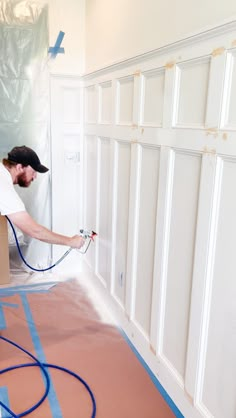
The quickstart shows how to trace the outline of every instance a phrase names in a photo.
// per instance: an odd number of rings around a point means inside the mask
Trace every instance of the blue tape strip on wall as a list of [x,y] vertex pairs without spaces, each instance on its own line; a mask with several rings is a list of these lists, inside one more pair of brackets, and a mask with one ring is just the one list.
[[65,51],[63,47],[61,47],[61,44],[63,40],[65,33],[61,31],[59,33],[55,44],[54,47],[49,47],[48,52],[52,54],[52,57],[57,57],[55,56],[59,53],[64,53]]

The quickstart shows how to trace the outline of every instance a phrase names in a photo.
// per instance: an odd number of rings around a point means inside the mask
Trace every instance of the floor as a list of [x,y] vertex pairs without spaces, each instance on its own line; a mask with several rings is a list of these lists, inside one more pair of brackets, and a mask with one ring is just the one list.
[[[58,369],[48,368],[51,384],[48,396],[40,406],[27,416],[34,418],[107,418],[172,418],[176,416],[154,385],[149,375],[116,326],[99,315],[96,306],[94,307],[88,294],[88,290],[82,286],[79,280],[72,279],[49,285],[45,282],[30,285],[0,288],[0,336],[12,340],[34,355],[41,363],[52,364],[68,369],[82,378],[82,383],[75,377]],[[39,401],[45,390],[44,381],[39,367],[25,367],[2,374],[0,382],[0,400],[16,415],[11,415],[2,406],[2,417],[19,416]],[[34,362],[26,354],[0,338],[0,370],[16,365]]]

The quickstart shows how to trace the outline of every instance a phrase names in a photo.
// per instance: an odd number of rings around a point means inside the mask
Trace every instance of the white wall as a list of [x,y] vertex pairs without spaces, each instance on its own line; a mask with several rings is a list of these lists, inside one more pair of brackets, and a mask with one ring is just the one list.
[[107,0],[48,0],[49,8],[49,40],[50,46],[54,46],[57,37],[60,30],[65,32],[63,43],[65,54],[58,54],[56,60],[50,62],[51,72],[56,74],[81,75],[143,53],[160,47],[180,39],[193,33],[212,26],[218,25],[236,15],[236,3],[232,0],[225,0],[223,4],[221,0],[200,0],[196,2],[190,2],[186,0],[162,2],[154,0],[121,0],[117,1]]
[[54,47],[59,31],[65,32],[62,46],[65,48],[65,54],[58,54],[55,60],[49,62],[51,73],[74,75],[80,75],[84,73],[85,55],[85,0],[48,0],[49,8],[49,45]]
[[232,15],[236,15],[236,4],[234,0],[200,0],[196,1],[182,0],[170,0],[166,1],[154,0],[86,0],[86,72],[90,72],[100,68],[157,48],[184,37],[196,31],[202,30],[204,28],[221,24],[226,19],[230,19]]

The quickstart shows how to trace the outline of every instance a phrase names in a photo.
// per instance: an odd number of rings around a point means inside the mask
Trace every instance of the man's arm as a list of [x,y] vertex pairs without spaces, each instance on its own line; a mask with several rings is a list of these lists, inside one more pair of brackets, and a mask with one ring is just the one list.
[[17,227],[24,233],[34,238],[44,242],[53,244],[64,245],[74,248],[81,248],[85,242],[84,238],[78,235],[71,237],[55,233],[43,226],[39,224],[25,211],[15,213],[8,215],[8,216],[12,223]]

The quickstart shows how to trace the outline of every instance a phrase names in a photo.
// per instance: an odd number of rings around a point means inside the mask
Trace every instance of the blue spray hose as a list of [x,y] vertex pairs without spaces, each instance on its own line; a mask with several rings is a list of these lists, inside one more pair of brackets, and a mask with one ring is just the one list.
[[90,396],[92,403],[92,413],[91,418],[95,418],[96,414],[96,403],[95,398],[92,391],[87,383],[77,374],[66,368],[51,364],[42,363],[34,356],[29,352],[19,345],[12,341],[0,335],[0,339],[16,347],[28,355],[35,360],[35,363],[30,363],[22,364],[6,368],[0,371],[0,375],[13,370],[26,367],[40,367],[44,374],[46,379],[46,389],[44,394],[40,401],[37,402],[34,406],[27,410],[17,415],[8,408],[5,404],[0,401],[0,406],[2,406],[7,412],[11,414],[11,417],[18,418],[28,415],[39,407],[47,397],[50,387],[50,382],[48,374],[45,368],[54,368],[62,371],[67,373],[71,375],[82,383],[88,392]]
[[[73,248],[69,248],[59,260],[50,266],[46,268],[40,269],[33,267],[26,261],[22,253],[17,236],[15,229],[12,223],[8,217],[8,216],[5,215],[12,229],[16,243],[19,255],[26,266],[30,268],[31,270],[39,272],[44,272],[49,270],[53,268],[63,261],[67,255],[71,252]],[[91,242],[91,237],[85,250],[83,251],[78,251],[82,254],[85,254],[87,251]]]
[[[34,406],[27,410],[17,415],[7,407],[4,403],[0,401],[0,406],[6,410],[12,418],[19,418],[25,416],[29,414],[38,408],[44,401],[48,395],[50,387],[50,380],[46,368],[52,368],[60,370],[67,373],[71,375],[82,383],[88,392],[90,396],[92,403],[92,413],[91,418],[95,418],[96,414],[96,403],[95,398],[92,391],[87,383],[80,376],[68,369],[52,364],[42,363],[34,356],[32,354],[16,343],[0,335],[0,339],[14,346],[28,355],[36,362],[32,363],[21,364],[6,368],[7,369],[0,370],[0,375],[13,370],[26,367],[40,367],[45,377],[46,381],[45,393],[42,397]],[[72,249],[67,250],[63,256],[55,263],[47,268],[43,269],[37,269],[28,264],[23,255],[21,251],[17,236],[13,224],[7,216],[6,217],[12,229],[15,239],[20,257],[27,266],[28,267],[33,270],[43,272],[51,269],[57,265],[69,254]],[[80,253],[85,254],[91,242],[91,238],[84,252],[80,251]]]
[[[0,336],[0,340],[1,339],[10,344],[18,348],[18,349],[22,351],[32,358],[37,363],[32,363],[36,366],[40,367],[46,379],[46,389],[44,394],[40,401],[31,408],[22,413],[18,415],[16,415],[4,404],[0,401],[0,405],[9,413],[15,418],[16,417],[22,417],[32,412],[40,406],[46,398],[48,394],[50,387],[50,380],[47,372],[44,367],[42,363],[40,363],[36,357],[35,357],[29,352],[20,346],[16,343],[2,336]],[[27,364],[21,364],[23,365],[18,365],[6,368],[7,369],[0,370],[0,375],[12,370],[24,367],[27,367]]]

